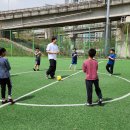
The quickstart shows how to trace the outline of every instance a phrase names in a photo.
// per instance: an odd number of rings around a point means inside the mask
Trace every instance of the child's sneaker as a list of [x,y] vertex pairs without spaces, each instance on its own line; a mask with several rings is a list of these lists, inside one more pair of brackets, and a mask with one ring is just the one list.
[[38,68],[37,71],[40,71]]
[[92,103],[85,103],[85,105],[89,106],[93,106]]
[[4,100],[0,103],[5,104],[9,102],[6,100]]
[[14,99],[8,99],[8,103],[9,102],[12,104],[16,103],[12,100]]
[[98,104],[99,105],[101,106],[102,104],[102,99],[99,99]]
[[35,71],[37,70],[33,68],[34,72]]

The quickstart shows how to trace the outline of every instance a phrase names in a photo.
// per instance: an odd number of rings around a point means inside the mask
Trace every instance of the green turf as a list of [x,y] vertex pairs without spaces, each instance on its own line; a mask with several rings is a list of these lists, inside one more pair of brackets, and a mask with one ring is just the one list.
[[[96,106],[92,107],[83,106],[75,107],[34,107],[27,106],[11,105],[1,108],[0,109],[0,130],[8,130],[6,129],[13,130],[129,130],[130,126],[130,97],[114,102],[110,103],[106,103],[103,107]],[[82,104],[86,102],[86,95],[85,82],[84,80],[85,76],[82,72],[76,75],[75,75],[46,88],[28,96],[20,100],[19,103],[40,104]],[[18,73],[32,71],[33,66],[34,62],[34,58],[30,58],[22,57],[24,58],[17,57],[17,58],[13,57],[9,58],[12,68],[11,74],[15,74],[17,75],[12,76],[13,88],[13,96],[15,99],[25,94],[42,87],[56,81],[57,80],[46,79],[45,76],[46,69],[48,68],[48,62],[47,58],[42,57],[42,63],[40,68],[41,72],[32,72],[24,74],[17,74]],[[130,92],[130,83],[113,76],[109,76],[101,74],[99,74],[100,84],[101,89],[103,94],[104,100],[109,100],[117,98],[122,96]],[[81,70],[82,62],[83,64],[83,59],[78,59],[77,71],[61,71],[64,70],[70,70],[68,69],[71,59],[58,59],[56,75],[60,75],[63,77],[65,77],[75,73]],[[129,60],[120,60],[116,62],[114,72],[116,76],[120,76],[130,80],[129,70],[130,62]],[[107,61],[103,59],[103,61],[99,66],[99,72],[106,73],[105,66]],[[95,92],[93,92],[93,101],[95,102],[97,99]]]

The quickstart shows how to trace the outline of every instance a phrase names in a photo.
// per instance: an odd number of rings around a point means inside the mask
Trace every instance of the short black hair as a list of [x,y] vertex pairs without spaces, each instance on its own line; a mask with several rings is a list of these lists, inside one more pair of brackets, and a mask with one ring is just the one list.
[[34,48],[37,49],[39,49],[39,47]]
[[4,48],[0,48],[0,57],[5,51],[6,53],[6,49]]
[[110,49],[110,51],[115,52],[115,49]]
[[88,51],[88,55],[92,58],[96,55],[96,50],[92,48]]
[[75,47],[73,50],[77,50]]
[[55,40],[57,40],[57,37],[52,37],[52,42]]

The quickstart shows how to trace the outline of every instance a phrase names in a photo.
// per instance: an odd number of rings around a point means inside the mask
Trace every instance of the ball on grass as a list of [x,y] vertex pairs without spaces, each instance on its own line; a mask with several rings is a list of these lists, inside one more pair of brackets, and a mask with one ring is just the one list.
[[63,79],[62,78],[61,76],[57,76],[57,80],[59,81]]

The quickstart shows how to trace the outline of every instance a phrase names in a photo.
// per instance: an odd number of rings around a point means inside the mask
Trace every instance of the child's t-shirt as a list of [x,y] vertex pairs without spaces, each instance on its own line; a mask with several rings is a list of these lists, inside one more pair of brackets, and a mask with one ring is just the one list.
[[73,61],[77,61],[77,52],[73,52],[72,55],[72,59]]
[[82,67],[83,70],[86,74],[86,80],[97,80],[98,78],[97,69],[98,71],[98,62],[96,60],[92,59],[87,59],[89,60],[85,60]]
[[[109,58],[108,64],[113,65],[114,65],[115,62],[116,61]],[[108,56],[114,59],[116,58],[116,54],[111,54]]]
[[36,61],[41,59],[41,52],[39,51],[40,52],[35,52],[36,60]]

